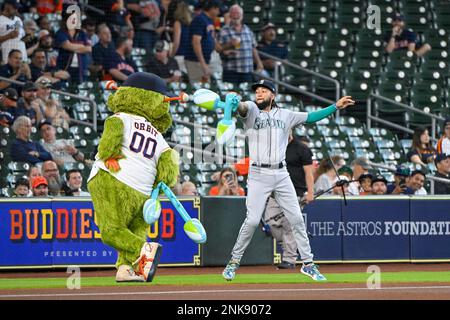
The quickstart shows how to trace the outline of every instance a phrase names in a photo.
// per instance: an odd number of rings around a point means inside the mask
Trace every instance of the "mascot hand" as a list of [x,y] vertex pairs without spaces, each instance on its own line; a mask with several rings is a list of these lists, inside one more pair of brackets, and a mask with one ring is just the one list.
[[123,156],[117,156],[119,157],[107,159],[105,162],[105,166],[107,167],[110,172],[115,173],[121,170],[120,166],[118,162],[118,160],[123,158]]

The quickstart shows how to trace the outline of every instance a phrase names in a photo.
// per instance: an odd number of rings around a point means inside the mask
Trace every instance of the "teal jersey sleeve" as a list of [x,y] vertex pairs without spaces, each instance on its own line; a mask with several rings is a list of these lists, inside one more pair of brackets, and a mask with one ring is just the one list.
[[338,109],[334,103],[326,108],[308,113],[306,123],[313,123],[321,120],[327,117],[333,113]]

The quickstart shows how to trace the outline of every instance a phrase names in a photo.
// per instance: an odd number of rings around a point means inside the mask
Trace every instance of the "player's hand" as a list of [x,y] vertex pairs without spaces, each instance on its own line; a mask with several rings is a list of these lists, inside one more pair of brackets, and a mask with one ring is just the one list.
[[124,157],[120,156],[116,158],[111,158],[106,160],[105,162],[105,166],[111,171],[109,172],[115,173],[119,171],[120,171],[121,168],[118,161],[119,160]]
[[355,104],[355,101],[351,99],[353,98],[350,96],[345,96],[341,98],[335,104],[338,109],[344,109],[347,107]]
[[314,201],[314,194],[306,193],[305,198],[306,204],[308,204]]

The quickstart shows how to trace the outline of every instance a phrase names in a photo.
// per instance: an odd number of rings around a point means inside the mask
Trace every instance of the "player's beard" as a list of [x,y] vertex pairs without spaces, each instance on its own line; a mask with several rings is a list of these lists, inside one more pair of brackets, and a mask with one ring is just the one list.
[[272,100],[269,96],[269,98],[265,99],[261,102],[260,103],[256,102],[257,107],[258,105],[259,110],[263,110],[265,109],[272,104]]

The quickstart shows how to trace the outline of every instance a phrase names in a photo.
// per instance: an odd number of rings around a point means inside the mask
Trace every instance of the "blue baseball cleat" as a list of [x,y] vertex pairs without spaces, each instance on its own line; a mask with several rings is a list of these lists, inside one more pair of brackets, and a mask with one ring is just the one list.
[[230,260],[230,261],[225,268],[222,274],[223,277],[228,281],[234,280],[236,271],[239,267],[239,262],[235,260]]
[[327,280],[326,277],[322,275],[318,269],[318,267],[316,264],[312,263],[306,265],[304,264],[303,264],[300,270],[301,272],[302,273],[312,278],[313,280],[318,281],[325,281]]

